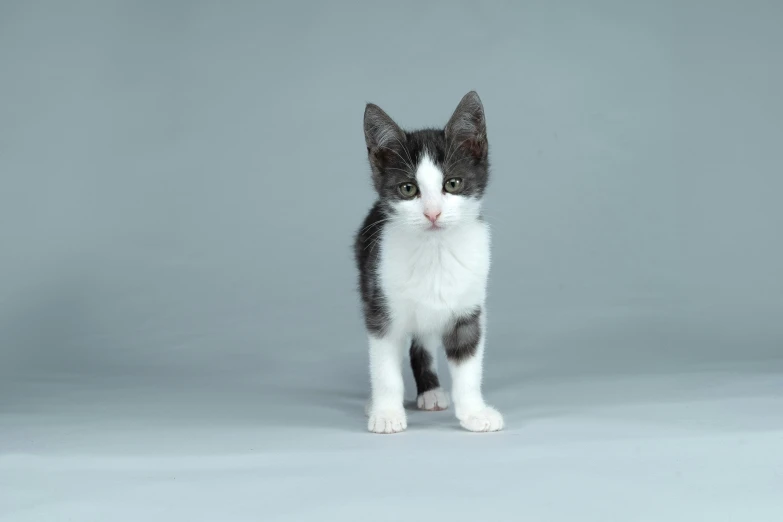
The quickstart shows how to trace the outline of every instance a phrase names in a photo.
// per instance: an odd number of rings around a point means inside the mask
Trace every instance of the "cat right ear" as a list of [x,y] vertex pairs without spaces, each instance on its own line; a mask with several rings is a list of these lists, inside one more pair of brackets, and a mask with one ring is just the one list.
[[368,103],[365,109],[364,116],[364,131],[366,144],[369,154],[373,154],[389,146],[396,141],[400,143],[404,142],[405,137],[404,133],[401,129],[381,108],[374,104]]

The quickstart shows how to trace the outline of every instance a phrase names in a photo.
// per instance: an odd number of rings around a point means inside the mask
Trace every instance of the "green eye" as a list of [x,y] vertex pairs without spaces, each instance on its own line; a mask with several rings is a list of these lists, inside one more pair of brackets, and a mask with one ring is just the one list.
[[458,178],[451,178],[445,182],[444,186],[444,190],[449,193],[457,193],[462,187],[462,180]]
[[415,196],[418,192],[418,188],[415,184],[408,182],[399,185],[399,190],[402,196],[406,198],[411,198]]

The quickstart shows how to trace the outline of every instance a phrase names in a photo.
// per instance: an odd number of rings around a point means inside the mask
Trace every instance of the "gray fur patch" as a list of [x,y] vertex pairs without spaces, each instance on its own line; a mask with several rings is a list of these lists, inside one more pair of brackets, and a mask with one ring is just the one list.
[[478,309],[469,315],[457,318],[450,330],[445,333],[443,337],[443,342],[447,357],[451,361],[459,363],[475,355],[482,334],[480,321],[481,311],[482,310]]

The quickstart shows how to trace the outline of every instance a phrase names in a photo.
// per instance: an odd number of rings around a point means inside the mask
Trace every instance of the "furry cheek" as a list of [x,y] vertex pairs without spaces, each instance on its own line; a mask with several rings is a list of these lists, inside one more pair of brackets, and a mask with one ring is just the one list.
[[442,219],[444,223],[452,224],[461,222],[467,219],[473,219],[480,213],[480,202],[474,198],[457,195],[447,194],[443,196],[443,202]]
[[417,225],[425,223],[426,219],[424,216],[424,209],[421,198],[417,198],[410,200],[401,200],[391,204],[395,211],[396,217],[395,221],[408,225]]

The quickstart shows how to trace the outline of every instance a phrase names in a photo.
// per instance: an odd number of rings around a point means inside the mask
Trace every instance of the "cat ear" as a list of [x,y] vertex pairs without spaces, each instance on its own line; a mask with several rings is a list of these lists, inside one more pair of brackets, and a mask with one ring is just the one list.
[[387,147],[392,143],[398,140],[402,143],[405,137],[404,133],[401,129],[381,108],[374,104],[370,103],[366,106],[364,117],[364,131],[367,148],[370,153],[376,152],[380,149]]
[[455,141],[459,147],[466,149],[476,158],[483,159],[487,156],[488,150],[485,115],[483,105],[478,95],[474,90],[464,96],[445,128],[446,139]]

